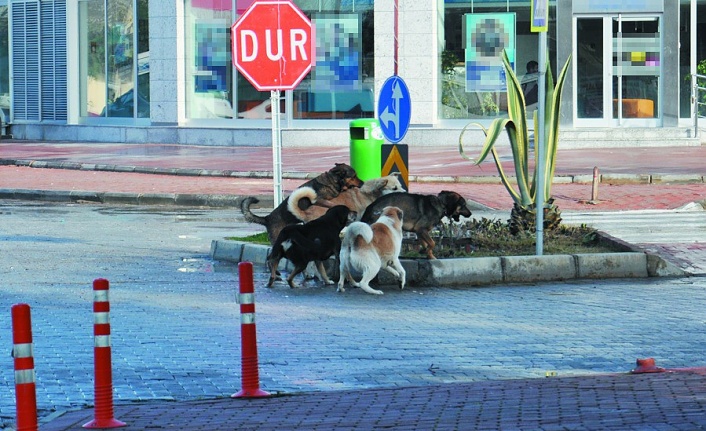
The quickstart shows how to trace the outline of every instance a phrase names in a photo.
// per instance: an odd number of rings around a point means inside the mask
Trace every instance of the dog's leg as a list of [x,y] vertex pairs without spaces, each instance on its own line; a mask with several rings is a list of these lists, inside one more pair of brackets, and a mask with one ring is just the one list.
[[337,287],[337,292],[345,292],[344,286],[346,278],[350,277],[346,263],[346,259],[340,259],[339,264],[339,279]]
[[279,263],[280,258],[274,257],[270,257],[267,261],[267,265],[269,266],[270,270],[270,277],[268,283],[265,287],[272,288],[273,284],[276,280],[281,278],[277,276],[277,270]]
[[305,270],[306,266],[296,266],[292,271],[289,276],[288,275],[287,281],[291,289],[292,288],[298,288],[302,286],[297,284],[294,281],[295,276],[296,276],[301,273]]
[[267,267],[270,271],[274,272],[275,276],[275,280],[282,280],[280,271],[279,271],[277,267],[276,267],[273,269],[268,256],[268,260],[266,262]]
[[358,282],[349,274],[348,279],[349,283],[353,286],[357,288],[361,287],[360,286],[360,283]]
[[[374,289],[369,285],[370,281],[374,278],[378,271],[374,270],[371,268],[366,268],[359,284],[359,287],[366,292],[371,294],[382,295],[383,291]],[[378,269],[379,271],[379,266]]]
[[360,288],[364,291],[371,294],[382,295],[383,291],[375,289],[374,289],[367,283],[360,282]]
[[406,282],[406,272],[404,268],[398,258],[395,258],[392,263],[399,273],[398,278],[400,290],[403,290],[405,286]]
[[392,261],[387,263],[383,268],[384,269],[390,273],[396,278],[400,278],[400,274],[394,266],[393,268],[393,263]]
[[327,274],[326,270],[322,261],[316,261],[316,267],[323,281],[326,285],[334,284],[334,282],[330,280]]
[[350,273],[350,269],[346,263],[346,259],[340,259],[339,274],[339,279],[338,283],[337,292],[345,292],[344,285],[346,280],[354,287],[360,287],[360,283],[356,282]]
[[383,268],[390,273],[394,275],[398,282],[398,286],[399,286],[401,290],[404,289],[406,277],[406,273],[404,269],[398,259],[396,259],[387,263]]
[[427,231],[420,231],[416,233],[420,241],[426,248],[426,252],[428,259],[436,259],[433,253],[433,249],[435,248],[435,243]]

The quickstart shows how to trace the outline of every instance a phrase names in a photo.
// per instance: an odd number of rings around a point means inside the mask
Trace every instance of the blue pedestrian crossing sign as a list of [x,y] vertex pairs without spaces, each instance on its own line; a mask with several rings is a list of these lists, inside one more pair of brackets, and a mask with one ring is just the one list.
[[403,79],[398,76],[392,76],[386,80],[381,89],[378,100],[377,111],[378,118],[383,134],[387,140],[393,143],[397,143],[403,139],[409,127],[411,118],[411,102],[409,90]]

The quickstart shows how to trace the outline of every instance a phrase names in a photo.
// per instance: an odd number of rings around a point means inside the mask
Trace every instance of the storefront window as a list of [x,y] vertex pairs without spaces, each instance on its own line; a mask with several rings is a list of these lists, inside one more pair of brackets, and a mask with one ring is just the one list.
[[187,0],[185,8],[186,17],[185,22],[186,92],[186,117],[192,119],[215,118],[233,118],[233,103],[232,82],[233,70],[231,52],[230,28],[234,21],[233,17],[232,0]]
[[[697,31],[696,56],[696,73],[703,76],[706,76],[706,0],[697,0],[697,11],[696,16],[697,24],[696,33]],[[700,105],[699,112],[699,116],[706,116],[706,107]],[[699,101],[702,103],[706,103],[706,96],[701,92],[699,96]],[[706,79],[700,79],[699,84],[701,87],[706,86]]]
[[[691,118],[693,115],[693,109],[691,97],[692,93],[691,70],[691,42],[692,32],[696,30],[696,45],[695,49],[696,55],[696,74],[702,75],[706,75],[706,0],[682,0],[680,4],[680,74],[683,78],[680,82],[680,118]],[[691,6],[689,1],[696,1],[696,6],[697,10],[695,19],[696,27],[692,28]],[[700,115],[706,115],[706,108],[701,107],[700,111]],[[699,96],[702,103],[706,103],[706,98],[703,94]],[[700,79],[699,85],[704,86],[706,79]]]
[[374,50],[373,1],[350,1],[301,1],[297,2],[302,9],[312,20],[316,33],[316,64],[313,71],[293,92],[293,119],[345,119],[369,117],[374,116]]
[[140,118],[149,118],[149,37],[147,0],[137,0],[138,11],[133,10],[133,0],[88,0],[80,3],[81,71],[81,117]]
[[[316,67],[294,90],[285,92],[280,107],[281,115],[294,119],[325,119],[369,117],[374,115],[374,57],[373,0],[299,0],[294,3],[311,19],[317,35]],[[259,92],[232,67],[230,28],[237,18],[252,4],[251,0],[207,0],[185,0],[186,98],[186,117],[191,119],[227,118],[252,119],[271,119],[270,92]],[[291,105],[291,113],[285,109]]]
[[137,85],[138,90],[137,109],[137,117],[142,118],[150,118],[150,76],[149,61],[150,57],[149,36],[149,11],[148,6],[149,0],[137,0],[137,20],[138,24],[137,29]]
[[[506,80],[500,56],[505,49],[525,92],[528,113],[536,109],[538,94],[537,80],[538,34],[530,32],[530,2],[499,2],[484,0],[463,1],[457,0],[445,0],[444,38],[445,46],[440,60],[442,93],[440,115],[445,119],[490,118],[507,115]],[[548,51],[552,66],[552,72],[556,77],[556,23],[555,2],[550,2],[549,20]]]

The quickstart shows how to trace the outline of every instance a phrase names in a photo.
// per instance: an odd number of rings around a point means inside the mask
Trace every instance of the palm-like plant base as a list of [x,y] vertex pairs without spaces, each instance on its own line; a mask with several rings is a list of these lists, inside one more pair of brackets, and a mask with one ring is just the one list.
[[[515,235],[521,232],[531,232],[535,231],[536,221],[536,209],[534,204],[524,207],[514,203],[508,224],[511,233]],[[561,215],[561,211],[557,206],[553,204],[554,200],[552,197],[546,204],[544,211],[543,227],[545,231],[552,231],[559,227],[562,220]]]

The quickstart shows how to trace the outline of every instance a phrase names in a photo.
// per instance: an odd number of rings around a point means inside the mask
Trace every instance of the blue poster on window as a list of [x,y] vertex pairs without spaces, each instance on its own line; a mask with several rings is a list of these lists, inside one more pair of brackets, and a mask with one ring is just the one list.
[[465,14],[466,43],[465,54],[466,76],[466,92],[493,92],[506,90],[506,78],[501,58],[502,51],[506,50],[513,69],[515,62],[515,13],[491,13],[487,14]]
[[316,38],[316,62],[313,71],[312,90],[325,92],[338,91],[359,91],[361,87],[361,20],[359,14],[321,14],[315,16],[312,20],[315,26]]
[[195,67],[196,71],[194,79],[195,92],[200,93],[205,93],[213,91],[228,91],[227,76],[230,66],[230,62],[228,48],[230,45],[230,28],[219,24],[204,24],[200,23],[195,25]]

